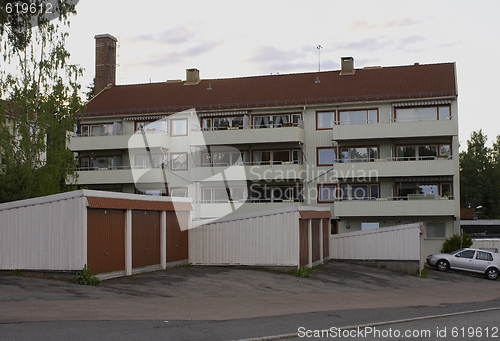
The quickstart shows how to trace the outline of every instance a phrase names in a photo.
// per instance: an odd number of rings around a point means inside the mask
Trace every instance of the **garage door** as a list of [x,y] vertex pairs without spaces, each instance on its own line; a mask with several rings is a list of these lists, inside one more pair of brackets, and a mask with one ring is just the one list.
[[125,212],[122,210],[98,209],[87,208],[87,263],[93,273],[105,273],[115,271],[125,270]]
[[[167,216],[166,223],[166,261],[169,262],[178,261],[188,259],[188,234],[187,227],[189,223],[189,212],[176,212],[170,211],[166,212]],[[182,232],[180,226],[186,227]]]
[[132,268],[136,268],[160,264],[160,211],[138,211],[134,210],[132,213]]

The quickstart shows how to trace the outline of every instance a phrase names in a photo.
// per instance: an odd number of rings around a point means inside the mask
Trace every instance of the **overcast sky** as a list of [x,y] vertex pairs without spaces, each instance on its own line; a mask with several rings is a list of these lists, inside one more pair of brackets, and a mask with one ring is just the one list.
[[119,38],[117,84],[159,82],[171,79],[185,79],[185,68],[199,68],[201,78],[219,78],[286,73],[312,72],[318,70],[318,45],[321,45],[321,71],[338,70],[341,56],[353,56],[356,68],[375,65],[386,66],[450,62],[456,62],[459,92],[459,138],[463,148],[472,131],[482,129],[488,136],[490,143],[500,132],[500,114],[495,101],[499,97],[497,81],[500,77],[500,1],[464,1],[409,1],[395,0],[359,1],[355,0],[263,1],[188,1],[150,0],[132,1],[110,0],[82,0],[77,5],[78,15],[72,18],[68,46],[73,62],[85,68],[86,72],[82,81],[85,86],[91,82],[94,75],[94,35],[108,33]]

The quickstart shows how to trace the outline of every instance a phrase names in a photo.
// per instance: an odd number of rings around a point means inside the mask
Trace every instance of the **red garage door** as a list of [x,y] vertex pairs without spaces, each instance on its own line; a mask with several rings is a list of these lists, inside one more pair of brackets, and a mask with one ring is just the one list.
[[104,273],[123,270],[125,269],[125,212],[122,210],[98,209],[87,208],[87,263],[93,273]]
[[308,220],[302,219],[300,220],[299,221],[299,244],[300,256],[299,263],[300,261],[300,266],[305,266],[309,264],[308,255],[309,246],[308,239]]
[[132,268],[136,268],[160,264],[160,211],[138,211],[134,210],[132,213]]

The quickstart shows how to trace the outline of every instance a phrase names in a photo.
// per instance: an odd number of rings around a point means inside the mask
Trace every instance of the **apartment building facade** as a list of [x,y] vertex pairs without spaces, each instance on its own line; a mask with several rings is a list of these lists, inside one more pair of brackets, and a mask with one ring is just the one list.
[[[186,80],[130,85],[107,85],[88,103],[79,120],[77,132],[71,137],[69,145],[79,161],[78,184],[79,188],[161,195],[193,197],[194,219],[215,218],[234,213],[248,213],[300,205],[329,207],[332,213],[331,232],[336,233],[424,221],[429,248],[441,246],[444,239],[459,231],[460,211],[459,205],[458,122],[456,69],[453,63],[383,67],[355,68],[353,57],[341,58],[341,70],[319,72],[222,79],[202,79],[197,69],[186,69]],[[96,36],[96,49],[114,43],[109,37]],[[109,77],[109,69],[103,73]]]

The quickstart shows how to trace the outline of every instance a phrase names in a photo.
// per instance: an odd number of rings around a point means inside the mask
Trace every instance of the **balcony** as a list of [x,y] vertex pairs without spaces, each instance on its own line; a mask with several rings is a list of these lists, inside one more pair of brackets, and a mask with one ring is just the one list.
[[297,142],[305,143],[304,129],[300,126],[291,124],[288,126],[283,126],[264,128],[259,128],[250,126],[246,128],[240,127],[230,127],[223,129],[214,130],[194,131],[191,132],[191,136],[190,144],[195,146],[216,145],[229,145],[242,144],[265,143],[278,143]]
[[69,149],[74,152],[100,150],[114,150],[119,149],[124,150],[130,148],[145,148],[147,142],[147,147],[157,147],[168,148],[169,135],[163,133],[147,132],[143,134],[135,134],[130,132],[126,132],[121,134],[114,134],[110,133],[106,135],[88,136],[83,136],[75,135],[71,136],[68,145]]
[[[365,200],[338,201],[333,204],[334,208],[334,215],[338,217],[397,217],[410,216],[414,217],[425,216],[458,216],[456,205],[456,201],[443,198],[418,200],[392,200],[395,198],[382,198],[384,199]],[[412,199],[418,199],[416,197]]]
[[427,157],[417,160],[414,158],[399,158],[377,159],[372,159],[360,160],[368,162],[342,162],[342,160],[334,164],[332,172],[340,179],[356,178],[361,177],[369,178],[373,179],[385,177],[422,176],[438,176],[455,175],[456,169],[454,160],[450,158]]
[[221,217],[234,214],[235,215],[275,210],[288,207],[304,206],[303,202],[294,201],[272,202],[252,202],[248,201],[246,202],[238,202],[234,203],[226,202],[215,203],[207,202],[197,202],[193,203],[194,215],[200,218],[212,218]]
[[222,180],[222,173],[225,180],[230,181],[240,180],[263,181],[304,181],[307,175],[303,164],[295,162],[284,162],[277,164],[268,165],[257,163],[243,163],[243,162],[231,166],[224,164],[218,164],[206,167],[201,165],[190,169],[191,181],[211,181],[210,178],[214,181],[218,181]]
[[398,138],[423,137],[434,136],[432,137],[445,136],[453,136],[458,134],[458,128],[456,120],[451,119],[449,120],[435,120],[392,122],[384,122],[367,124],[333,125],[332,139],[336,141],[346,140]]
[[164,177],[163,170],[159,168],[149,169],[140,169],[142,168],[132,169],[130,167],[122,166],[124,167],[100,168],[79,168],[77,171],[78,177],[77,181],[79,185],[104,184],[124,184],[139,183],[143,184],[163,182]]

